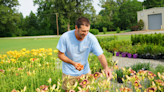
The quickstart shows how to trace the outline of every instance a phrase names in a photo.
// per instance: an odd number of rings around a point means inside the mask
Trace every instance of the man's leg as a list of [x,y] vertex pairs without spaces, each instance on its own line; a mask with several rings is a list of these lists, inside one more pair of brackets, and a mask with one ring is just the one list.
[[65,92],[69,92],[67,86],[66,86],[68,82],[69,82],[69,83],[72,87],[75,83],[77,78],[76,76],[69,76],[69,78],[67,80],[68,75],[67,75],[63,73],[62,76],[63,83],[62,84],[62,89],[66,90],[65,91]]

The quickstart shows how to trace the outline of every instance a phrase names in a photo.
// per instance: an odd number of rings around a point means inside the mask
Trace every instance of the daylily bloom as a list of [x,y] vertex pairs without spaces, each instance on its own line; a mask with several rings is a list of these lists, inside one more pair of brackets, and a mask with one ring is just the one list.
[[0,72],[4,73],[6,71],[1,69],[0,68]]
[[130,68],[129,67],[129,72],[130,70],[131,75],[135,75],[136,73],[136,71],[135,71]]
[[22,48],[22,51],[26,51],[26,48]]
[[68,92],[75,92],[75,90],[71,90]]
[[132,89],[125,87],[124,88],[120,88],[120,91],[125,92],[130,92],[128,91],[132,92]]
[[81,85],[83,88],[86,87],[87,84],[89,84],[89,81],[86,79],[85,79],[78,85]]
[[144,75],[149,71],[143,70],[139,70],[138,74],[143,75]]
[[17,92],[14,88],[11,92]]
[[49,78],[48,83],[50,84],[52,80],[53,79]]
[[17,76],[20,74],[16,73],[16,77]]
[[146,89],[146,92],[156,92],[157,88],[155,87],[150,87]]
[[18,68],[18,71],[24,69],[22,68]]
[[57,84],[53,84],[52,89],[53,91],[55,89],[56,85]]
[[44,85],[42,85],[41,84],[40,89],[44,91],[48,91],[48,86]]
[[51,52],[47,54],[50,56],[53,54]]
[[149,71],[148,74],[150,77],[155,77],[156,76],[153,72]]
[[137,81],[134,82],[135,89],[140,88],[142,87],[140,83]]
[[99,76],[100,78],[101,73],[97,72],[95,73],[93,74],[95,75],[93,75],[96,80]]
[[154,81],[161,86],[164,86],[164,82],[161,80],[159,79]]
[[117,70],[119,69],[119,66],[115,65],[114,64],[114,69]]
[[58,50],[54,50],[54,53],[58,53]]

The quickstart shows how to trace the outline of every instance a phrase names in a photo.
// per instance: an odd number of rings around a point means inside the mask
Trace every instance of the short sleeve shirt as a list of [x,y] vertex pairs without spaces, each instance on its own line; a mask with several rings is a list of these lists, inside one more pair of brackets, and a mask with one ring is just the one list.
[[74,66],[71,64],[64,62],[62,62],[62,72],[67,75],[74,76],[79,76],[83,74],[87,74],[90,70],[88,60],[89,53],[91,52],[95,54],[97,56],[101,55],[103,52],[103,51],[100,45],[99,44],[97,39],[93,34],[89,33],[87,35],[82,41],[77,40],[76,36],[75,35],[75,30],[70,30],[72,31],[69,31],[65,33],[61,36],[57,45],[57,48],[60,52],[65,53],[65,54],[67,57],[75,62],[82,63],[80,64],[84,65],[84,69],[80,71],[76,70]]

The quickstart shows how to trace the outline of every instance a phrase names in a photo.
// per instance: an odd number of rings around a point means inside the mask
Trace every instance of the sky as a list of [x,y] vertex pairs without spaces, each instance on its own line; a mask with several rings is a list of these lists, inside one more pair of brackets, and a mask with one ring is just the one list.
[[[37,13],[37,10],[38,6],[36,5],[34,6],[33,0],[18,0],[20,5],[17,7],[18,12],[22,12],[24,17],[25,17],[29,15],[32,10],[34,12],[32,13]],[[99,6],[98,7],[99,0],[92,0],[94,1],[93,5],[96,11],[96,15],[97,14],[103,9]],[[142,1],[143,3],[143,0],[139,0],[137,1]]]

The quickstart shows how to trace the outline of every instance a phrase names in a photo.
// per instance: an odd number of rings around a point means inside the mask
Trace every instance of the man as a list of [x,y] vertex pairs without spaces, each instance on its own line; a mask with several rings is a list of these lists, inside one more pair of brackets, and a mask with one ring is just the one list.
[[[101,64],[105,70],[106,76],[110,78],[110,80],[112,75],[111,71],[108,66],[107,61],[103,53],[103,51],[98,42],[96,38],[93,34],[89,33],[90,27],[90,22],[87,18],[83,17],[81,17],[76,20],[75,29],[75,30],[70,31],[66,32],[61,36],[57,46],[58,51],[59,49],[58,57],[63,61],[62,64],[62,68],[63,76],[62,74],[63,80],[66,76],[70,75],[68,82],[72,85],[75,83],[76,79],[76,77],[81,76],[82,74],[84,75],[90,72],[89,64],[88,61],[88,57],[90,52],[94,53],[98,58]],[[83,65],[84,67],[84,69],[82,70],[76,70],[78,69],[77,66],[79,63]],[[67,89],[65,80],[64,79],[62,86],[63,89],[67,91],[69,89]]]

